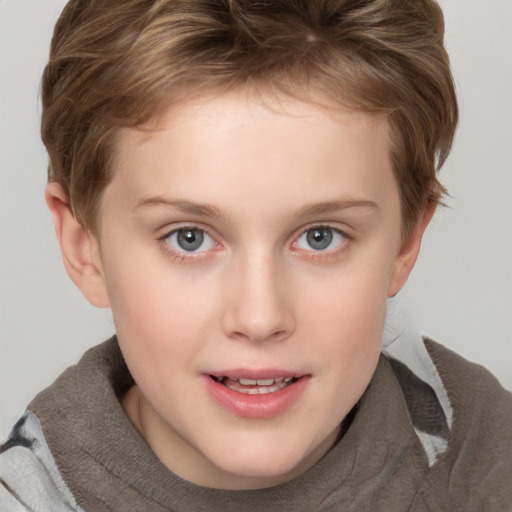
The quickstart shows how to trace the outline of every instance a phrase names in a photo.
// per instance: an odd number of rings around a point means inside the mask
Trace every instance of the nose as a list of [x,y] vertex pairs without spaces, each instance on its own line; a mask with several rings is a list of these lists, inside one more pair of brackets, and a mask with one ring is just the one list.
[[254,256],[241,260],[235,267],[230,269],[227,303],[223,317],[223,328],[226,335],[235,339],[248,340],[252,342],[260,342],[268,340],[283,340],[290,336],[295,328],[295,319],[293,309],[293,299],[285,273],[271,257],[258,257]]

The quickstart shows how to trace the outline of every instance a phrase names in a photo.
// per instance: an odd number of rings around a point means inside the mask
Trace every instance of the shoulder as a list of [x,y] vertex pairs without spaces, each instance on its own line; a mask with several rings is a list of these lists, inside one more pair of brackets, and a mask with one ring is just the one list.
[[453,426],[454,433],[467,433],[476,425],[485,425],[490,429],[486,432],[480,432],[480,437],[499,435],[501,440],[512,440],[512,431],[510,427],[512,420],[512,393],[504,389],[496,378],[483,366],[470,362],[443,346],[429,339],[425,339],[425,346],[438,372],[446,390],[454,411]]
[[36,510],[46,512],[84,512],[77,505],[75,500],[61,477],[44,437],[39,421],[33,413],[27,411],[13,428],[9,437],[5,443],[0,446],[0,511],[5,512],[20,512]]
[[509,510],[512,505],[512,487],[509,482],[512,477],[512,394],[504,389],[493,375],[483,367],[468,361],[446,348],[426,338],[425,345],[444,385],[453,410],[453,421],[447,450],[431,469],[431,483],[436,481],[435,488],[449,487],[447,494],[455,498],[450,503],[451,507],[464,506],[464,510]]

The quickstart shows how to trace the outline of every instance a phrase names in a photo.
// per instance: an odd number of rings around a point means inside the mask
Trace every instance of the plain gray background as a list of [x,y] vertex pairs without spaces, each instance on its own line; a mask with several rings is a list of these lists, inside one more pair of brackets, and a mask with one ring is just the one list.
[[[418,327],[468,358],[480,362],[490,368],[507,388],[512,388],[512,0],[441,0],[446,18],[447,42],[460,99],[461,122],[451,157],[442,172],[442,178],[451,193],[450,208],[439,212],[427,233],[420,258],[402,298]],[[84,350],[111,335],[113,328],[109,313],[89,306],[65,275],[50,219],[43,198],[47,158],[39,138],[39,80],[47,55],[53,24],[65,2],[61,0],[0,0],[0,333],[0,438],[4,435],[34,395],[52,382],[61,371],[77,360]]]

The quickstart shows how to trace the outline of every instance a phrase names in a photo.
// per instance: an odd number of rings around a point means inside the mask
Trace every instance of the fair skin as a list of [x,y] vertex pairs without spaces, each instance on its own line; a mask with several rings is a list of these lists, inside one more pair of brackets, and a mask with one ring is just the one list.
[[378,362],[387,298],[399,292],[413,266],[430,213],[425,215],[406,244],[401,241],[400,200],[390,161],[386,118],[353,111],[328,109],[292,98],[258,97],[243,90],[191,100],[169,109],[147,130],[123,129],[119,135],[115,173],[102,198],[96,234],[81,229],[71,213],[60,186],[51,183],[46,191],[68,272],[90,302],[100,307],[111,307],[122,352],[137,384],[121,400],[125,411],[160,460],[181,477],[198,484],[217,488],[248,489],[278,485],[304,472],[326,454],[338,436],[341,421],[364,393]]

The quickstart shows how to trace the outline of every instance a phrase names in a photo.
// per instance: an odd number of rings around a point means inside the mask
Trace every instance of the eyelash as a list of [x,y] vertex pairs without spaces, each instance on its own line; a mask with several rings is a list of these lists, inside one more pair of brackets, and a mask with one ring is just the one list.
[[316,251],[312,249],[306,249],[298,248],[294,250],[297,252],[308,252],[307,258],[316,261],[327,261],[339,258],[350,246],[350,242],[355,238],[346,232],[331,225],[325,224],[315,224],[302,229],[299,235],[294,238],[293,244],[297,244],[298,240],[307,233],[314,230],[330,230],[343,238],[340,244],[336,247],[332,249],[320,250]]
[[[316,261],[325,261],[337,258],[349,248],[349,242],[355,238],[342,230],[327,224],[314,224],[301,229],[299,235],[294,236],[292,245],[296,245],[299,239],[307,233],[313,230],[330,230],[343,238],[339,246],[332,249],[320,250],[316,251],[312,249],[294,248],[292,250],[297,253],[307,253],[307,258]],[[182,231],[196,231],[204,233],[212,240],[216,247],[220,247],[220,245],[213,236],[209,234],[208,230],[202,227],[195,225],[184,225],[173,229],[158,237],[156,241],[160,242],[166,254],[179,263],[192,263],[201,261],[211,256],[211,252],[217,252],[216,248],[195,252],[179,252],[173,249],[167,241],[172,235]]]
[[183,225],[166,232],[165,234],[157,238],[166,254],[172,258],[176,263],[189,263],[198,262],[209,257],[214,249],[196,252],[179,252],[173,249],[168,242],[168,240],[172,235],[181,231],[196,231],[204,233],[213,240],[215,246],[219,246],[214,237],[209,234],[207,230],[196,225]]

